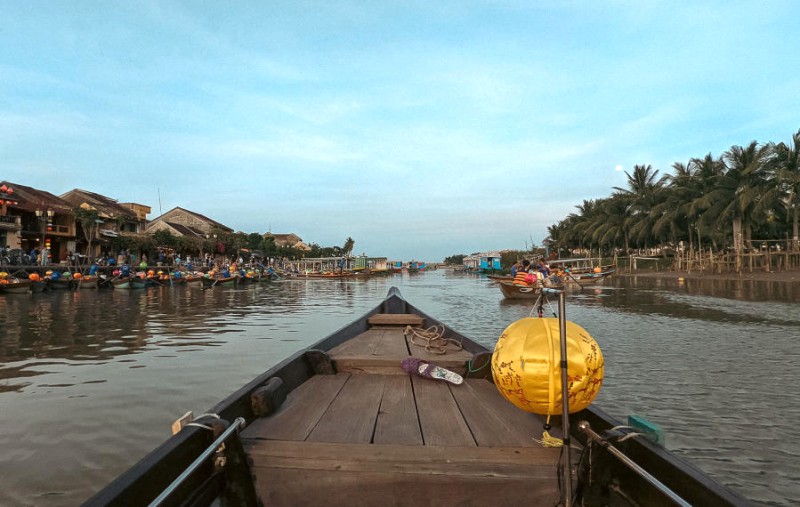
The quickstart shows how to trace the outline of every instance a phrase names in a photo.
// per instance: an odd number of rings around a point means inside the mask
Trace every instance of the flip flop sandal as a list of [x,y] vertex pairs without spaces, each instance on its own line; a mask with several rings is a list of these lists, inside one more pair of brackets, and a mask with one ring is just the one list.
[[463,383],[463,377],[454,372],[415,357],[406,357],[401,363],[402,369],[407,372],[425,378],[443,380],[457,385]]

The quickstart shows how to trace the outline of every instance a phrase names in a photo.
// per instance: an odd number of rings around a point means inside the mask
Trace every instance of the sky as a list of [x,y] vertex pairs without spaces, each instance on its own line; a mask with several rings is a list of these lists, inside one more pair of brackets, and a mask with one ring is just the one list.
[[177,206],[205,215],[241,232],[297,233],[306,243],[341,247],[349,236],[355,240],[354,254],[438,262],[451,255],[542,245],[549,227],[574,212],[584,200],[608,197],[615,187],[624,187],[635,164],[647,164],[667,175],[673,164],[752,142],[788,142],[800,126],[799,3],[793,0],[715,1],[497,1],[146,1],[0,1],[0,178],[60,195],[75,187],[152,207],[151,219]]

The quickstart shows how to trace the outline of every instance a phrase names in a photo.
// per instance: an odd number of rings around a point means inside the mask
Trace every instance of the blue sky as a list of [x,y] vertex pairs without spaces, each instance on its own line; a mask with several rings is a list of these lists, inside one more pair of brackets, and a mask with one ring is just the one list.
[[584,200],[608,196],[635,164],[649,164],[666,174],[672,164],[751,142],[787,141],[800,127],[800,74],[796,48],[800,47],[800,1],[540,1],[334,2],[296,1],[222,2],[0,1],[0,178],[61,194],[75,187],[152,206],[152,217],[179,205],[246,232],[293,232],[323,246],[342,245],[348,236],[356,240],[355,253],[439,262],[447,255],[541,244],[549,226],[562,219]]

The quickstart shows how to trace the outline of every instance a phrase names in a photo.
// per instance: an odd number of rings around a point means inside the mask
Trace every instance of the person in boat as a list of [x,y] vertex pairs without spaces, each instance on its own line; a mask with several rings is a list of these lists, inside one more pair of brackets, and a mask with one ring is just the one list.
[[511,267],[511,274],[512,278],[516,277],[516,275],[519,270],[520,266],[521,266],[519,261],[516,261]]
[[539,262],[539,271],[543,274],[545,278],[549,277],[550,273],[550,269],[549,266],[544,258],[541,258]]
[[512,283],[515,285],[526,286],[532,285],[536,281],[533,275],[530,271],[530,262],[526,259],[522,261],[522,266],[518,270]]

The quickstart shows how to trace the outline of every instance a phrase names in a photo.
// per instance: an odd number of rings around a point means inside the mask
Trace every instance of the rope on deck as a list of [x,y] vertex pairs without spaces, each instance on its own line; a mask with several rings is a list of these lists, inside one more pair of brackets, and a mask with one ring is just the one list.
[[435,325],[425,329],[413,327],[409,325],[404,328],[404,334],[406,337],[410,336],[410,343],[416,346],[424,348],[428,353],[438,355],[444,355],[450,350],[454,351],[459,351],[463,349],[463,342],[450,338],[445,338],[446,329],[444,325]]

